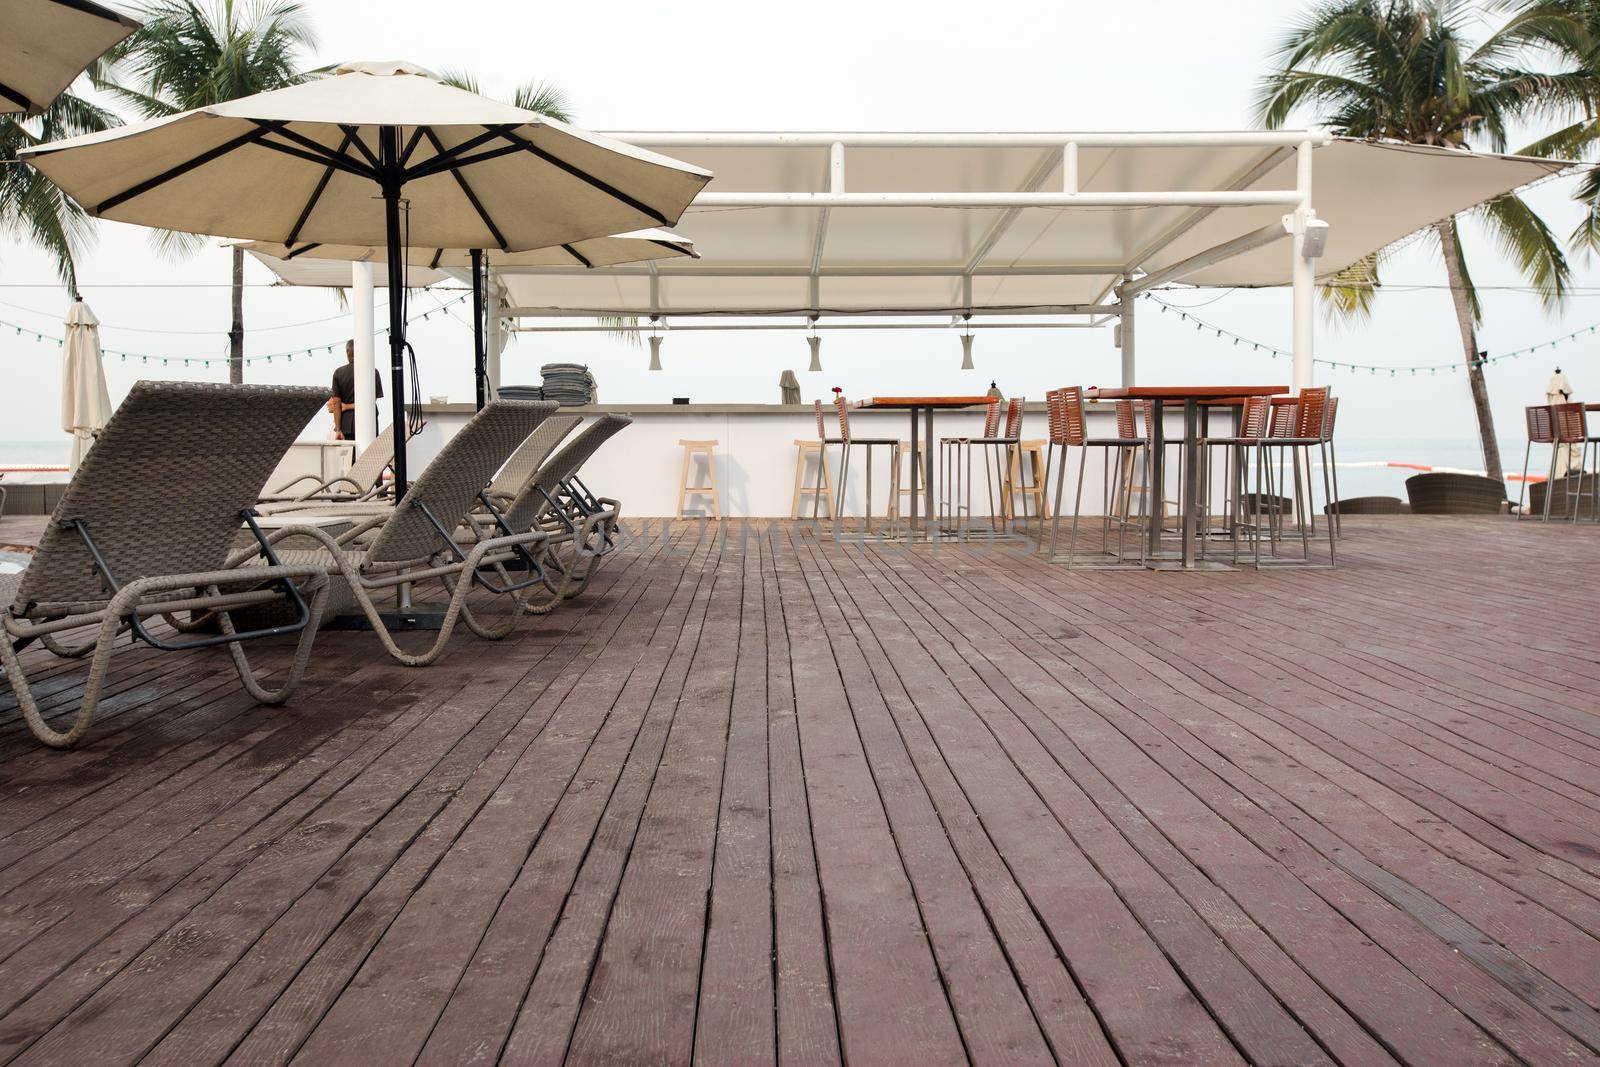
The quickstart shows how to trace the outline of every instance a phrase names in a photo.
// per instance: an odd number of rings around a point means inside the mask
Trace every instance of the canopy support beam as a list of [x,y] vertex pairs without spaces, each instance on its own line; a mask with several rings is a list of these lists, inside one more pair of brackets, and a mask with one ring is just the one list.
[[358,454],[370,446],[376,435],[377,419],[375,352],[375,297],[373,264],[369,261],[352,262],[351,301],[354,357],[353,370],[353,384],[355,403],[355,440]]
[[1120,352],[1121,388],[1133,388],[1137,383],[1136,336],[1136,316],[1137,294],[1129,291],[1125,284],[1121,289],[1120,304],[1120,318],[1118,330],[1118,340]]
[[1312,203],[1313,169],[1313,144],[1308,141],[1299,145],[1297,161],[1297,185],[1301,200],[1294,217],[1294,231],[1292,272],[1293,302],[1292,386],[1297,391],[1311,386],[1314,381],[1315,295],[1315,259],[1308,255],[1306,246],[1308,225],[1314,214]]

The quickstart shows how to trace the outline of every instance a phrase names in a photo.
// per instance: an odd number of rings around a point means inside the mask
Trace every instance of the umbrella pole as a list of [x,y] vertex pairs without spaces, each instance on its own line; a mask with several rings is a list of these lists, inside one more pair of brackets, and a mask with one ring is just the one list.
[[474,368],[477,409],[481,411],[486,404],[486,359],[483,252],[479,249],[472,249],[470,253],[473,283],[474,343]]
[[402,186],[396,174],[399,170],[399,132],[396,127],[384,126],[379,131],[380,164],[385,172],[383,186],[386,228],[387,276],[389,307],[389,342],[391,358],[391,387],[393,430],[395,450],[393,466],[396,504],[403,499],[408,487],[407,462],[408,431],[405,404],[404,350],[405,343],[403,250],[400,220],[400,198]]

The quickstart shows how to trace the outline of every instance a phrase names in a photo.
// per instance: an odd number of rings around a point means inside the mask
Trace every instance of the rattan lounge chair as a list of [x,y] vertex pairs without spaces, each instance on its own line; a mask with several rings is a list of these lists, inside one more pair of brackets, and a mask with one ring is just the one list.
[[618,543],[620,501],[595,495],[577,479],[579,470],[607,440],[632,423],[629,417],[610,414],[595,419],[556,454],[547,460],[516,496],[503,505],[486,499],[485,511],[473,516],[473,530],[461,533],[466,538],[486,536],[505,530],[540,530],[547,536],[538,561],[553,599],[529,605],[525,610],[544,614],[564,599],[576,596],[586,587],[599,561],[614,550]]
[[1405,483],[1412,512],[1418,514],[1502,514],[1508,508],[1504,482],[1478,475],[1443,472],[1432,472],[1411,476]]
[[[494,401],[480,411],[454,436],[414,482],[398,506],[356,518],[350,529],[336,536],[317,525],[289,525],[273,532],[267,540],[283,547],[279,555],[286,562],[312,566],[347,585],[352,600],[395,660],[409,666],[425,666],[439,659],[458,620],[479,637],[497,640],[508,635],[526,610],[523,592],[545,581],[537,560],[548,535],[541,529],[516,532],[501,524],[475,543],[463,543],[457,535],[490,478],[557,407],[553,402]],[[451,596],[434,644],[420,652],[409,652],[397,645],[373,596],[437,580]],[[465,601],[474,587],[511,597],[514,607],[507,622],[494,627],[479,619]],[[505,564],[518,562],[533,572],[532,578],[513,579]],[[337,513],[336,504],[315,511],[322,516]],[[315,547],[298,547],[308,539]]]
[[389,495],[389,486],[383,479],[383,474],[393,464],[395,450],[392,425],[382,431],[359,456],[345,474],[322,481],[312,474],[301,475],[262,498],[263,513],[291,510],[294,505],[310,502],[318,503],[374,500]]
[[581,416],[573,414],[556,414],[546,419],[513,454],[493,479],[485,493],[493,503],[508,503],[532,481],[546,461],[566,437],[582,420]]
[[[139,382],[116,411],[57,506],[25,571],[1,576],[0,661],[31,732],[48,746],[69,747],[85,733],[94,715],[117,638],[124,631],[160,650],[177,651],[227,645],[244,688],[263,704],[286,701],[303,674],[329,590],[319,567],[281,563],[252,518],[251,508],[277,461],[326,398],[320,389]],[[17,653],[35,640],[63,657],[92,654],[81,703],[68,728],[60,731],[45,721]],[[240,644],[245,640],[299,632],[301,636],[289,669],[278,688],[267,689],[256,680]],[[214,616],[222,632],[198,636],[171,635],[146,626],[157,615],[172,617],[184,612]],[[292,621],[259,629],[236,630],[229,612],[284,601],[295,609]],[[229,558],[242,522],[255,534],[256,545]],[[75,646],[59,643],[64,633],[93,626],[95,637]]]

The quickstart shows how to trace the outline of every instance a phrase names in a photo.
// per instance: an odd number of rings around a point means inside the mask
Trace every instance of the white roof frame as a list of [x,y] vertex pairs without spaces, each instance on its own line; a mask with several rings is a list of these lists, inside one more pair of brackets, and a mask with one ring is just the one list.
[[[535,331],[538,321],[606,315],[657,316],[680,323],[689,318],[833,317],[1085,317],[1094,324],[1121,317],[1125,379],[1132,380],[1132,298],[1158,285],[1294,286],[1296,382],[1310,380],[1314,282],[1427,225],[1566,168],[1562,162],[1341,139],[1319,130],[1288,131],[951,133],[947,132],[617,132],[609,136],[707,168],[717,176],[681,219],[679,228],[698,243],[701,259],[582,271],[571,268],[494,269],[508,302],[501,315]],[[1302,254],[1308,230],[1327,243],[1318,260]]]

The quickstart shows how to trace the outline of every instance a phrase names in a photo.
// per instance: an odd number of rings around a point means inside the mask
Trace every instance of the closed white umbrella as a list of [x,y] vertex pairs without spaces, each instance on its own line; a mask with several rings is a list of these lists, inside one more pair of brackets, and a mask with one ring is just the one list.
[[89,0],[0,0],[0,97],[0,113],[38,112],[55,99],[89,64],[140,27],[138,23]]
[[[410,247],[517,251],[561,245],[676,221],[711,176],[707,171],[444,84],[420,68],[398,62],[343,66],[328,77],[147,122],[45,145],[19,153],[95,216],[166,229],[286,244],[318,243],[384,247],[388,252],[392,395],[397,426],[404,421],[404,249]],[[396,456],[396,490],[404,492],[406,475],[403,446]]]
[[73,303],[66,319],[62,376],[61,429],[73,437],[70,467],[75,472],[92,445],[95,436],[106,424],[113,412],[103,366],[97,319],[81,298]]

